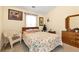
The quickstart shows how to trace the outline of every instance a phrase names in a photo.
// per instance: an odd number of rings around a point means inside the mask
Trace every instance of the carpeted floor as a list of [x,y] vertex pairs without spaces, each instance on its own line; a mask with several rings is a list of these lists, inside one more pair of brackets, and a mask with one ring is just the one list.
[[[10,45],[9,43],[5,48],[2,49],[2,52],[29,52],[29,49],[28,48],[24,43],[23,41],[20,45],[19,41],[18,43],[14,44],[14,46],[11,50]],[[53,50],[50,52],[79,52],[79,48],[74,47],[67,44],[63,43],[63,46],[59,46],[57,47]]]

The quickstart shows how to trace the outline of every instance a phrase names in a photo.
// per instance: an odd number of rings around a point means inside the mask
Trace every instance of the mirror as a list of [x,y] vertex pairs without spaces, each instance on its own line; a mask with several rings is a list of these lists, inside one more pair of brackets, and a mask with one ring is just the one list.
[[79,28],[79,14],[75,14],[77,15],[71,15],[66,18],[65,26],[67,30],[67,31],[78,30]]
[[77,17],[70,17],[70,27],[71,29],[78,28],[79,28],[79,16],[75,16]]

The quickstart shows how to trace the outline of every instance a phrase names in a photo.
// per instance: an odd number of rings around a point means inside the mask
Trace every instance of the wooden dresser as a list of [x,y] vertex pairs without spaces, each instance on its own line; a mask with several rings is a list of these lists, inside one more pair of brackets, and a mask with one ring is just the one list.
[[65,43],[76,47],[79,48],[79,32],[66,31],[62,31],[62,41]]

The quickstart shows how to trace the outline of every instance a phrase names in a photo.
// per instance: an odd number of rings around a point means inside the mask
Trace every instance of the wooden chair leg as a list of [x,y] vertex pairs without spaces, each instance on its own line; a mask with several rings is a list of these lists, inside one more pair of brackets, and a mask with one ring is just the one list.
[[21,45],[21,41],[20,39],[20,43]]
[[13,44],[11,44],[11,48],[13,48]]

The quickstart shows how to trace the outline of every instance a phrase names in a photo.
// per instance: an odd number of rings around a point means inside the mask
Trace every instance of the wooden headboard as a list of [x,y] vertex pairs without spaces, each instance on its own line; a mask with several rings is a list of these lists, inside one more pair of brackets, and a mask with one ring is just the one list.
[[39,29],[39,27],[22,27],[22,35],[24,30],[25,31],[31,29]]

